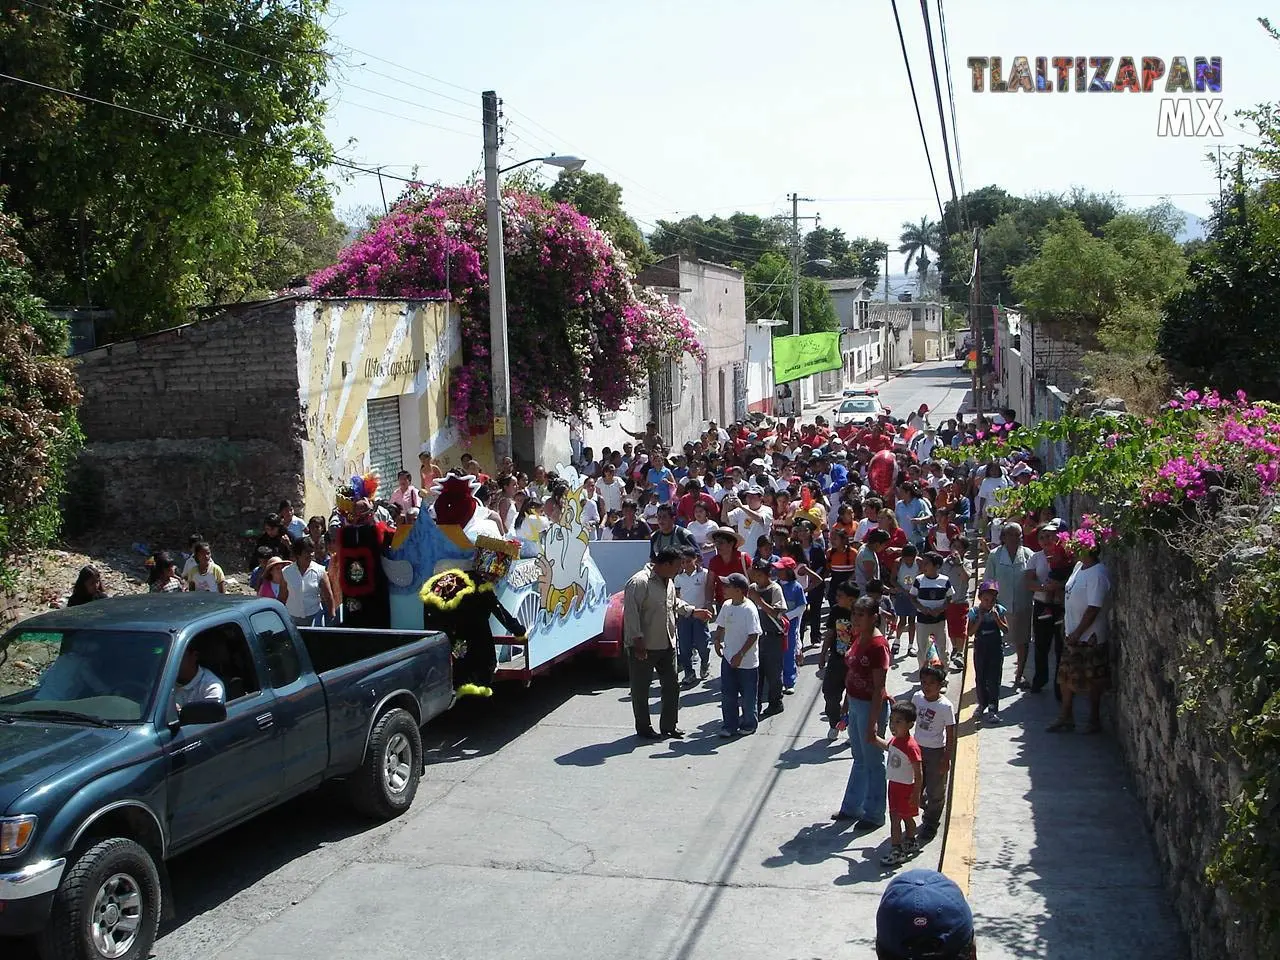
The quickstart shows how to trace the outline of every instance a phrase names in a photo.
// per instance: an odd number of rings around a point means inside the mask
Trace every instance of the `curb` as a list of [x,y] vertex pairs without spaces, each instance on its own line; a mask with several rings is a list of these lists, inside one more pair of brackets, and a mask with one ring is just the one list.
[[[952,773],[940,859],[939,871],[955,882],[967,899],[969,895],[972,868],[975,861],[974,829],[976,817],[978,757],[976,677],[971,652],[966,657],[962,678],[955,754],[952,763]],[[978,569],[976,563],[972,580],[977,583]]]

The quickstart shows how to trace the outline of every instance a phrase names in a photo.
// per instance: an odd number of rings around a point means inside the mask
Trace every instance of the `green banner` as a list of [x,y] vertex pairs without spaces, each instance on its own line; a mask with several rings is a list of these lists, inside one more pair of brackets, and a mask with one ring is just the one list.
[[840,332],[833,332],[775,337],[772,343],[774,383],[783,383],[796,380],[819,372],[842,369],[843,363],[840,348]]

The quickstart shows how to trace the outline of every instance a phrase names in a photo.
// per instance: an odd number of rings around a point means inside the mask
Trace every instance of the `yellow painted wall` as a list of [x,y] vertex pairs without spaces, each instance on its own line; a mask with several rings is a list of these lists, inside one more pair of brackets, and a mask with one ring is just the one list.
[[[455,464],[461,452],[458,435],[449,417],[448,388],[450,370],[460,362],[460,329],[455,307],[443,302],[336,300],[299,302],[295,318],[300,408],[306,432],[303,445],[306,515],[327,514],[333,509],[336,491],[351,475],[369,470],[369,443],[365,406],[370,399],[400,396],[402,466],[416,476],[420,446],[429,442],[438,460],[447,466]],[[382,477],[381,491],[391,492],[395,477]],[[473,442],[472,451],[481,457],[481,450]]]

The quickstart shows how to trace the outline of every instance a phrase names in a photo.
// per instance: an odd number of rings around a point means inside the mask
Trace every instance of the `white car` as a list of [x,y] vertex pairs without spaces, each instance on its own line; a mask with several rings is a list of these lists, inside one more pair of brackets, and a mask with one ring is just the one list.
[[865,422],[868,418],[874,420],[890,412],[881,403],[877,394],[870,391],[845,391],[846,397],[833,411],[836,425]]

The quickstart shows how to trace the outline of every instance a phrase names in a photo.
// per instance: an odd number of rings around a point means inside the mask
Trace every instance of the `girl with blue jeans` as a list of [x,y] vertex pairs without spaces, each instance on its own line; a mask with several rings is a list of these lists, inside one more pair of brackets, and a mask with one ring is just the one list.
[[854,641],[846,655],[846,702],[849,738],[853,756],[853,765],[840,808],[831,818],[835,820],[855,820],[855,829],[868,830],[882,826],[886,818],[887,794],[886,754],[878,745],[886,730],[890,711],[890,702],[885,689],[887,674],[891,661],[889,645],[877,626],[879,611],[874,600],[864,596],[855,602],[852,610]]

